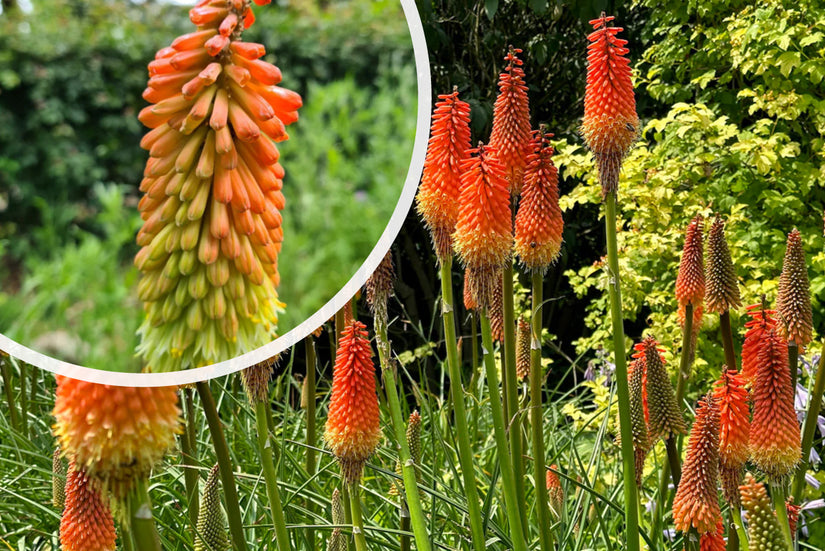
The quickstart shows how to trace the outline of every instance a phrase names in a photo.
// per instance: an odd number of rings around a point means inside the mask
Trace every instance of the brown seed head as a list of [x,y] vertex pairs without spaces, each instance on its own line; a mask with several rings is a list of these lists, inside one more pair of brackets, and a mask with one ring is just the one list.
[[260,403],[267,403],[269,400],[269,383],[275,366],[279,362],[280,355],[278,355],[245,369],[240,372],[243,386],[246,392],[249,402],[253,405]]
[[391,250],[388,251],[378,266],[376,270],[368,279],[366,283],[366,299],[371,311],[376,318],[381,318],[386,324],[387,312],[387,303],[389,298],[392,294],[395,277],[392,255]]
[[532,333],[530,324],[523,316],[519,316],[517,327],[516,350],[516,372],[519,380],[524,380],[528,378],[530,372],[531,362],[531,345]]

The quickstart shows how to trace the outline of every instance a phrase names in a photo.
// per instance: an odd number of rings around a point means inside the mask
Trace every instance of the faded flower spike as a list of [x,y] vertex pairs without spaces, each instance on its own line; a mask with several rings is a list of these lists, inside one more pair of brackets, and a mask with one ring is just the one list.
[[736,309],[741,306],[741,302],[737,277],[725,236],[723,219],[717,215],[712,225],[708,238],[708,258],[706,266],[706,300],[708,312],[722,314],[731,309]]
[[779,283],[776,308],[780,322],[778,328],[779,332],[783,337],[797,345],[801,350],[812,340],[812,312],[810,296],[810,286],[808,278],[806,262],[799,231],[795,229],[788,235],[786,251]]
[[650,438],[653,442],[660,437],[666,440],[672,436],[686,433],[687,429],[680,409],[676,401],[675,393],[665,366],[664,360],[658,348],[658,344],[652,336],[648,336],[643,340],[647,378],[647,395],[649,414],[649,428]]
[[149,66],[149,81],[143,97],[152,104],[141,111],[138,118],[150,129],[140,143],[150,154],[139,190],[144,194],[138,206],[144,223],[136,239],[141,248],[134,261],[142,274],[137,290],[147,316],[139,331],[143,339],[138,351],[146,360],[147,370],[159,372],[197,367],[225,360],[262,345],[273,338],[279,312],[282,308],[275,291],[279,281],[277,262],[283,236],[280,211],[284,208],[282,181],[284,174],[275,142],[287,139],[285,126],[297,120],[301,96],[277,85],[281,80],[280,69],[262,60],[265,46],[241,41],[242,30],[255,20],[249,0],[235,0],[223,2],[201,1],[188,13],[197,30],[174,40],[169,47],[161,49]]
[[268,403],[269,399],[269,383],[275,367],[279,361],[280,355],[277,355],[264,361],[244,369],[240,371],[242,383],[250,404],[254,405],[258,403]]
[[496,148],[498,158],[503,164],[510,191],[516,194],[521,191],[528,152],[531,133],[529,106],[527,87],[524,82],[525,74],[522,68],[523,62],[518,57],[522,50],[510,46],[504,59],[507,63],[505,70],[500,75],[498,85],[500,91],[494,106],[492,130],[490,138],[490,145]]
[[[332,525],[341,525],[346,523],[340,491],[336,487],[333,491],[331,499],[332,521]],[[340,526],[333,529],[327,544],[327,551],[347,551],[347,539],[342,532]]]
[[472,156],[462,162],[461,191],[459,202],[460,213],[453,236],[455,249],[466,270],[471,273],[473,298],[480,308],[489,308],[492,303],[494,287],[506,262],[510,261],[513,244],[512,221],[509,193],[503,167],[497,158],[495,148],[480,143],[479,147],[471,150]]
[[524,380],[528,378],[530,371],[532,333],[530,323],[522,316],[518,318],[516,341],[516,372],[519,380]]
[[379,410],[372,353],[364,324],[358,321],[354,321],[342,330],[333,373],[332,394],[324,436],[327,445],[338,460],[345,480],[349,484],[355,484],[360,480],[364,464],[376,449],[382,436],[379,420]]
[[520,202],[515,220],[515,251],[523,264],[531,272],[544,272],[558,257],[562,243],[563,221],[559,205],[558,172],[552,160],[554,150],[549,141],[552,134],[544,132],[543,125],[541,130],[535,132],[531,142]]
[[801,457],[801,434],[798,420],[794,408],[794,394],[791,385],[787,342],[779,337],[774,330],[769,330],[760,342],[756,368],[755,381],[752,388],[753,414],[749,436],[751,460],[758,468],[773,479],[779,479],[793,472]]
[[54,410],[55,424],[53,428],[62,452],[75,460],[88,476],[103,483],[103,489],[111,491],[116,499],[123,498],[131,488],[134,480],[148,476],[152,467],[175,443],[175,435],[181,431],[181,413],[177,404],[176,387],[120,387],[91,383],[58,375]]
[[470,105],[458,98],[458,92],[455,88],[451,94],[440,95],[432,117],[431,136],[429,142],[420,185],[416,196],[417,210],[422,217],[431,235],[437,257],[441,263],[452,256],[452,236],[459,214],[459,197],[461,185],[462,162],[469,157],[470,143]]
[[221,505],[219,467],[216,463],[209,472],[204,488],[198,516],[196,541],[194,547],[195,551],[228,551],[232,548],[231,543],[227,535],[227,528],[226,519]]
[[603,12],[600,18],[590,21],[595,30],[588,37],[588,62],[584,112],[582,130],[586,144],[593,153],[597,162],[603,198],[609,193],[617,191],[619,174],[622,161],[639,134],[639,120],[637,115],[629,60],[626,56],[629,51],[625,46],[628,42],[615,36],[624,29],[617,27],[609,27],[608,23],[614,20],[614,16],[606,16]]
[[393,291],[395,276],[392,253],[389,249],[386,254],[372,275],[366,280],[366,299],[372,313],[377,317],[386,319],[387,313],[387,303]]
[[675,293],[680,306],[691,304],[695,307],[702,306],[705,294],[705,275],[704,264],[703,231],[704,222],[701,215],[696,215],[686,229],[684,245],[676,282],[676,289]]
[[721,377],[714,386],[713,397],[719,407],[720,415],[720,434],[719,443],[720,475],[722,487],[725,499],[730,505],[739,505],[739,493],[738,488],[741,483],[744,466],[749,456],[749,447],[750,415],[748,397],[744,377],[734,370],[723,369]]
[[694,527],[701,535],[716,530],[717,520],[721,515],[717,494],[719,454],[719,408],[711,396],[699,402],[694,423],[690,435],[682,475],[673,504],[673,516],[675,528],[685,533]]
[[753,551],[764,551],[783,550],[787,549],[778,520],[775,514],[764,485],[757,482],[751,474],[746,474],[745,484],[740,487],[741,501],[745,509],[748,522],[749,549]]
[[503,300],[503,283],[502,272],[496,276],[497,282],[493,288],[493,292],[492,301],[489,307],[489,315],[491,326],[491,332],[493,340],[500,342],[504,342],[504,323]]
[[116,534],[113,517],[109,508],[102,499],[98,489],[93,486],[88,476],[71,461],[69,467],[66,482],[65,506],[60,523],[60,542],[62,551],[114,551],[116,547]]
[[751,320],[745,323],[746,332],[742,349],[742,368],[741,373],[747,384],[752,385],[754,381],[756,374],[758,355],[761,349],[760,342],[765,335],[776,327],[775,318],[775,311],[766,309],[763,303],[750,305],[746,309],[746,314],[751,317]]

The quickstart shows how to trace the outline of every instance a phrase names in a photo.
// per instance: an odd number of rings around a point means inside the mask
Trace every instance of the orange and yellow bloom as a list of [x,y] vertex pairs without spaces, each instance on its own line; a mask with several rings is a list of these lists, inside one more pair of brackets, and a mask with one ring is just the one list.
[[520,193],[530,146],[531,131],[528,94],[525,82],[525,74],[522,68],[523,62],[518,57],[522,50],[510,46],[507,54],[504,59],[507,63],[505,71],[500,74],[498,85],[500,91],[494,106],[492,131],[490,138],[490,145],[496,148],[498,158],[504,167],[506,177],[512,193]]

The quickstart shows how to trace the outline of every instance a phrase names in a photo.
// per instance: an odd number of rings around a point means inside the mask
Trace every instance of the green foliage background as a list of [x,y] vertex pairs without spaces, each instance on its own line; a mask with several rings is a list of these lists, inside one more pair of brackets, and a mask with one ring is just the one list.
[[[102,366],[132,361],[142,309],[134,290],[137,274],[130,261],[137,250],[133,237],[140,225],[136,207],[145,154],[137,145],[145,130],[135,116],[146,103],[141,97],[147,78],[146,63],[175,37],[192,30],[187,7],[162,3],[95,0],[60,0],[53,2],[34,1],[32,13],[12,12],[0,16],[0,317],[0,332],[83,365]],[[288,128],[291,139],[279,146],[286,171],[285,243],[278,263],[281,274],[280,298],[288,304],[280,324],[282,332],[293,327],[328,300],[358,268],[376,242],[396,204],[408,169],[415,129],[416,84],[410,37],[398,0],[281,1],[256,9],[257,21],[243,39],[267,45],[267,58],[283,69],[285,86],[301,93],[304,99],[299,122]]]

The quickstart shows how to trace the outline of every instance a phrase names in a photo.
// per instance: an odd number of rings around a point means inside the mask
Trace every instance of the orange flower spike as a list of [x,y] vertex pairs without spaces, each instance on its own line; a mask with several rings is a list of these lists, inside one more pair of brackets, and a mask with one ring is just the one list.
[[521,198],[515,220],[515,251],[524,265],[531,271],[544,272],[558,257],[562,242],[563,220],[559,205],[558,172],[552,160],[554,150],[548,139],[554,135],[545,132],[543,125],[540,130],[534,133],[527,162]]
[[711,396],[699,402],[694,423],[690,435],[682,475],[673,504],[673,516],[675,528],[685,533],[694,527],[701,535],[716,529],[718,519],[721,515],[717,492],[719,453],[719,408]]
[[628,42],[615,36],[624,29],[617,27],[609,27],[608,23],[614,20],[614,16],[605,16],[603,12],[600,18],[590,21],[596,31],[589,35],[587,76],[583,125],[582,130],[586,144],[594,154],[598,165],[603,197],[618,189],[618,179],[621,163],[639,133],[639,120],[637,115],[629,60],[626,56],[629,51],[625,46]]
[[783,338],[793,342],[802,350],[812,340],[812,312],[810,294],[810,285],[807,272],[807,267],[800,234],[795,228],[787,237],[787,246],[780,278],[777,299],[777,310],[780,323],[778,329]]
[[745,388],[745,380],[743,376],[734,370],[724,369],[720,379],[714,384],[713,397],[719,405],[720,415],[720,444],[719,448],[720,462],[720,476],[724,495],[727,502],[733,505],[739,505],[739,493],[738,488],[741,483],[743,468],[749,457],[749,448],[748,444],[750,425],[750,415],[747,390]]
[[708,258],[706,268],[706,298],[708,312],[722,314],[731,309],[738,309],[741,305],[739,287],[735,269],[725,236],[724,228],[725,224],[723,219],[717,215],[712,225],[708,238]]
[[504,59],[507,63],[505,70],[500,75],[498,85],[500,91],[494,106],[493,120],[490,145],[496,148],[498,157],[504,166],[506,176],[511,192],[516,194],[521,191],[525,168],[530,147],[531,128],[527,87],[524,82],[525,74],[522,68],[523,62],[518,57],[522,50],[510,46]]
[[[149,371],[168,371],[196,367],[228,359],[272,340],[283,305],[277,299],[277,257],[282,237],[279,211],[283,210],[283,195],[269,193],[281,189],[284,175],[275,141],[287,139],[285,126],[296,121],[301,96],[274,85],[281,81],[280,69],[260,59],[266,51],[262,45],[241,42],[242,29],[252,23],[251,0],[234,0],[223,2],[201,2],[189,11],[190,19],[199,29],[176,39],[149,64],[150,78],[143,97],[151,103],[137,118],[152,129],[140,143],[150,154],[141,188],[145,194],[138,206],[145,224],[138,235],[139,252],[134,261],[143,275],[137,289],[147,315],[139,331],[143,339],[139,348]],[[224,284],[244,293],[226,293]]]
[[746,332],[742,349],[742,368],[741,373],[747,384],[752,385],[755,379],[758,354],[760,349],[760,342],[764,335],[770,330],[776,327],[775,318],[775,311],[766,309],[762,303],[750,305],[746,309],[746,314],[751,317],[751,320],[745,323]]
[[774,480],[779,479],[793,472],[801,457],[801,435],[799,423],[794,408],[794,394],[791,385],[787,342],[772,329],[761,339],[757,359],[755,381],[752,388],[753,414],[749,435],[751,460],[757,467]]
[[468,151],[471,147],[470,136],[470,105],[458,98],[458,92],[455,88],[451,94],[439,95],[432,118],[431,136],[429,142],[420,185],[416,198],[418,212],[422,217],[430,233],[438,259],[442,263],[452,256],[452,233],[459,215],[459,202],[462,162],[469,157]]
[[690,303],[696,308],[702,305],[705,293],[704,252],[703,247],[703,230],[704,222],[701,215],[697,215],[687,227],[682,255],[676,282],[676,296],[680,306]]
[[102,483],[102,487],[118,498],[124,497],[132,486],[133,480],[148,475],[151,469],[175,443],[175,435],[181,432],[181,413],[177,403],[176,387],[120,387],[98,384],[57,376],[57,387],[53,414],[56,420],[53,428],[62,452],[75,460],[88,476]]
[[364,323],[353,321],[342,330],[333,373],[332,395],[323,439],[338,460],[345,480],[349,484],[356,483],[360,480],[364,464],[376,449],[382,436],[379,420],[379,410],[372,353]]
[[720,516],[716,522],[716,527],[715,531],[707,532],[700,537],[700,551],[725,551],[726,547],[726,542],[724,538],[724,524],[723,520]]
[[554,463],[546,473],[546,484],[551,510],[557,518],[561,516],[564,504],[564,490],[557,472],[559,467]]
[[475,302],[483,309],[491,305],[495,282],[506,262],[510,261],[513,243],[512,222],[509,193],[503,167],[497,158],[495,148],[480,143],[478,148],[470,150],[471,157],[462,161],[461,190],[459,201],[459,216],[453,236],[454,246],[460,260],[472,275]]
[[740,488],[741,501],[745,510],[748,523],[748,537],[750,544],[749,550],[758,551],[767,551],[787,548],[779,523],[764,485],[757,482],[749,472],[746,476],[745,483]]
[[116,534],[113,517],[109,508],[103,501],[98,490],[94,488],[89,477],[71,461],[66,480],[66,492],[65,505],[61,519],[59,535],[62,551],[114,551],[116,547]]

